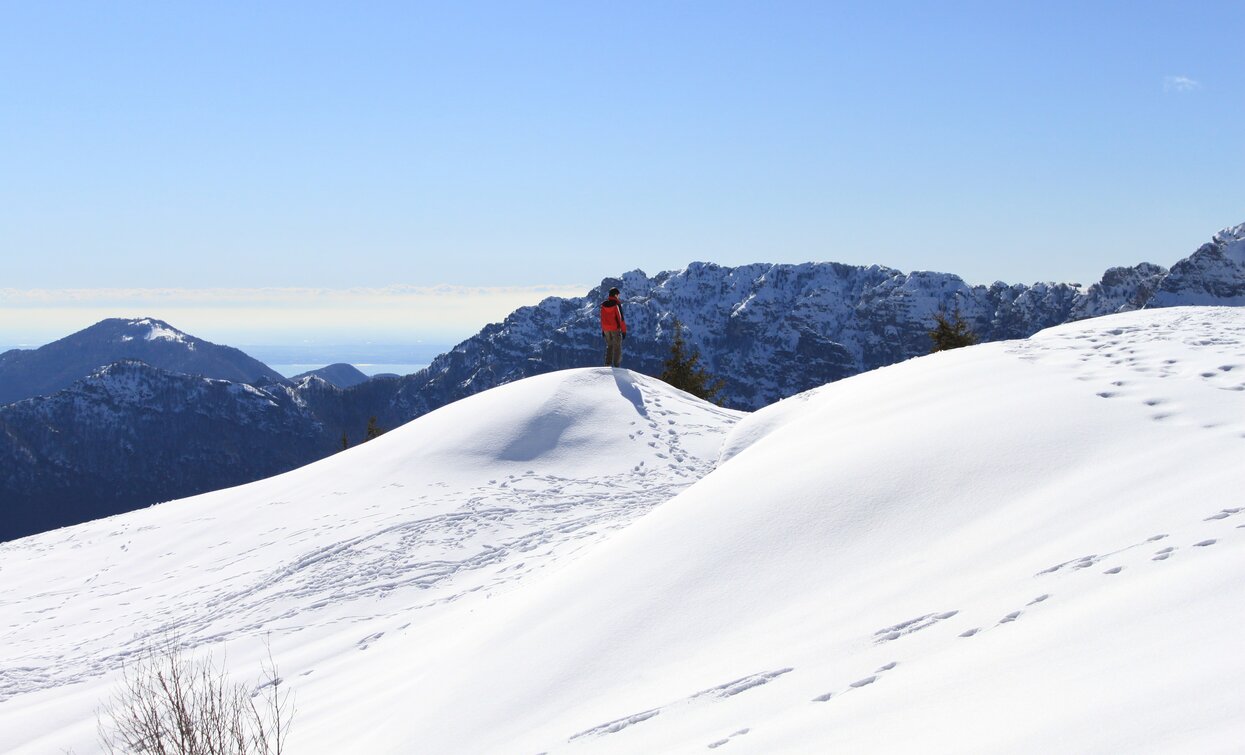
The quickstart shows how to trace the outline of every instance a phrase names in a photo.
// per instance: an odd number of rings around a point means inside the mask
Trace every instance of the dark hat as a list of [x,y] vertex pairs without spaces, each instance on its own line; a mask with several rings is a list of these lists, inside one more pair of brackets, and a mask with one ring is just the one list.
[[620,294],[620,292],[618,288],[615,287],[610,289],[608,293],[609,293],[610,296],[616,296]]

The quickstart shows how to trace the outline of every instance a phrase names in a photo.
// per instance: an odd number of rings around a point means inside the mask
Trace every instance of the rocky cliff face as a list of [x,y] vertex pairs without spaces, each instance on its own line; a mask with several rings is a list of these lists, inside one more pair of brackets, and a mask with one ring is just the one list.
[[1175,264],[1159,284],[1158,289],[1148,302],[1148,306],[1198,305],[1202,304],[1245,305],[1245,223],[1221,231],[1189,257]]

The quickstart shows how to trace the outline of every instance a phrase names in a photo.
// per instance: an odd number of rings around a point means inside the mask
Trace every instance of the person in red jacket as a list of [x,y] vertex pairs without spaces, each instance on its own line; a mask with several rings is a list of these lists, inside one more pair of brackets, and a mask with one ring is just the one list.
[[600,305],[601,330],[606,343],[605,358],[605,366],[620,367],[622,342],[626,336],[627,328],[621,302],[619,298],[620,292],[618,288],[611,288],[609,292],[609,298]]

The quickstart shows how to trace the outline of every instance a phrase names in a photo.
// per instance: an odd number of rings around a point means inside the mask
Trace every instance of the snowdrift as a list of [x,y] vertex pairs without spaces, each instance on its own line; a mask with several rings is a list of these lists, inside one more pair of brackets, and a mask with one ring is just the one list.
[[1050,329],[1028,339],[932,355],[835,383],[740,418],[627,371],[581,370],[534,378],[454,404],[360,448],[276,479],[0,546],[5,654],[0,685],[0,749],[91,751],[91,713],[139,629],[171,624],[204,651],[228,639],[231,666],[244,673],[264,632],[299,699],[292,747],[313,752],[607,752],[1014,751],[1228,751],[1245,741],[1245,654],[1239,650],[1245,593],[1245,315],[1229,307],[1133,312]]

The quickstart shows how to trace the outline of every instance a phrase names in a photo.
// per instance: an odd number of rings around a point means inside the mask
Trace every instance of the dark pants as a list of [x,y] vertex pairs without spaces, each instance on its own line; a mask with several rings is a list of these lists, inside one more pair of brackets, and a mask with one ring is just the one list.
[[622,331],[603,331],[606,346],[605,353],[605,366],[620,367],[623,336]]

